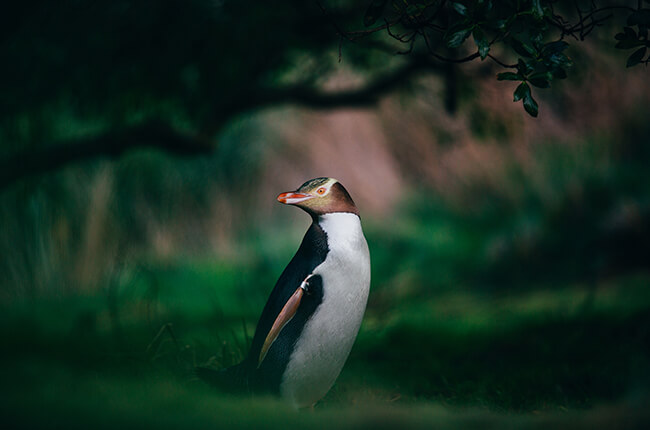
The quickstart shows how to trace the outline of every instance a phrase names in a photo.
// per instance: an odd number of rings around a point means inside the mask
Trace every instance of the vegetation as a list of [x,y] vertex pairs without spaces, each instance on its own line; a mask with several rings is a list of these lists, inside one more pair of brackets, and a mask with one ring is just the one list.
[[[649,47],[648,32],[650,25],[650,8],[644,7],[643,2],[622,2],[604,5],[597,2],[565,2],[536,0],[528,1],[502,1],[450,2],[431,0],[407,2],[401,1],[373,0],[365,13],[364,24],[369,27],[379,21],[384,23],[363,31],[349,32],[338,30],[341,36],[353,41],[373,33],[385,31],[391,38],[409,47],[400,54],[421,52],[443,63],[464,63],[478,59],[483,60],[490,59],[499,66],[513,71],[499,73],[496,79],[520,81],[514,93],[514,102],[522,100],[524,109],[533,117],[538,116],[538,104],[532,96],[531,87],[548,88],[554,80],[565,79],[572,62],[564,52],[570,44],[564,39],[582,41],[597,28],[613,18],[613,12],[621,12],[627,15],[626,26],[615,38],[619,41],[615,47],[622,49],[637,48],[626,61],[627,68],[650,61],[646,56]],[[471,36],[476,51],[468,55],[457,55],[460,49]],[[509,63],[499,58],[503,55],[513,58],[517,59]],[[421,51],[415,46],[419,40],[426,46]],[[451,55],[445,55],[445,48],[451,49]]]
[[[592,1],[501,1],[456,2],[431,0],[338,3],[288,1],[273,5],[249,6],[236,1],[145,2],[113,1],[67,3],[63,6],[36,0],[13,5],[3,17],[2,25],[5,42],[0,47],[0,52],[10,66],[1,71],[0,138],[8,143],[0,169],[0,188],[22,178],[58,168],[68,163],[89,158],[118,156],[135,147],[155,147],[176,154],[201,154],[212,150],[216,134],[238,116],[271,106],[291,104],[320,109],[372,105],[389,92],[409,81],[416,73],[443,75],[447,89],[446,104],[448,111],[456,110],[459,86],[457,64],[486,59],[508,71],[499,73],[497,79],[520,82],[513,95],[530,115],[537,116],[539,108],[531,87],[547,88],[555,81],[567,78],[572,61],[566,54],[569,40],[583,40],[601,26],[612,23],[618,30],[616,48],[635,51],[627,58],[627,67],[647,62],[649,11],[647,1],[627,1],[604,6]],[[338,59],[355,69],[363,83],[334,92],[323,90],[323,82],[335,75],[337,63],[331,54],[338,43]],[[345,30],[356,27],[363,21],[368,28],[361,30]]]
[[[0,70],[0,257],[1,416],[7,428],[51,426],[87,427],[206,427],[423,428],[642,427],[649,422],[650,370],[650,184],[647,180],[650,88],[641,63],[647,63],[648,2],[464,1],[279,2],[272,5],[231,1],[137,2],[117,0],[58,4],[36,1],[14,4],[0,18],[0,51],[9,66]],[[243,358],[270,289],[298,245],[308,218],[290,208],[272,209],[273,195],[319,174],[340,176],[359,204],[372,257],[372,287],[366,316],[353,352],[333,390],[311,411],[295,411],[273,398],[236,397],[210,389],[191,374],[195,364],[231,365]],[[526,111],[509,103],[511,90]]]
[[[648,273],[638,266],[618,266],[620,260],[596,253],[601,266],[588,265],[595,260],[589,248],[607,228],[594,230],[607,211],[598,209],[608,197],[597,184],[616,172],[594,168],[605,151],[567,161],[566,147],[546,146],[538,156],[554,174],[543,176],[564,191],[557,181],[570,180],[584,193],[582,203],[593,221],[580,229],[579,222],[555,213],[571,213],[572,200],[557,196],[564,209],[546,206],[521,171],[509,173],[523,182],[521,200],[529,203],[525,212],[518,206],[491,208],[499,195],[477,200],[471,212],[439,199],[413,200],[407,215],[394,221],[389,231],[381,221],[365,221],[373,262],[373,291],[359,339],[338,383],[313,413],[292,411],[273,398],[237,398],[214,392],[192,376],[191,368],[198,364],[232,365],[243,357],[269,290],[293,251],[294,243],[268,246],[279,233],[243,234],[248,251],[233,259],[180,257],[125,265],[95,291],[40,295],[7,302],[2,310],[4,416],[18,426],[45,425],[53,420],[66,425],[121,425],[128,423],[166,427],[191,424],[230,427],[302,425],[356,427],[372,427],[377,420],[418,428],[439,425],[460,429],[478,421],[487,427],[586,426],[644,422],[649,416],[641,406],[648,395],[650,352],[650,298]],[[636,195],[624,178],[608,184],[612,200],[625,191],[627,202],[648,202],[648,188],[639,186]],[[553,231],[560,231],[573,246],[558,251]],[[636,245],[620,247],[619,251],[642,252],[648,237],[642,235]],[[566,172],[557,170],[559,160],[564,160]],[[600,193],[590,201],[592,186]],[[643,169],[646,161],[638,160],[637,169]]]

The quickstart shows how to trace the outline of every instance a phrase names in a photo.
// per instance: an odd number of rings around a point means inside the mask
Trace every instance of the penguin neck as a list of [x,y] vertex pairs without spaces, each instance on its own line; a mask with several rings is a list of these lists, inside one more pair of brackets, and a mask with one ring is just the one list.
[[359,216],[353,213],[343,212],[334,212],[320,215],[313,221],[319,225],[326,234],[328,245],[330,249],[342,246],[352,246],[361,242],[365,242],[362,230]]

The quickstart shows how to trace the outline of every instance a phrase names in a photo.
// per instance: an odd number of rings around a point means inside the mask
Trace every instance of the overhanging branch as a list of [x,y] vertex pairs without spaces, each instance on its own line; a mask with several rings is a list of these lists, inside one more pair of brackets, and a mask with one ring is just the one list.
[[[22,153],[0,162],[0,190],[22,178],[54,170],[70,163],[92,158],[105,157],[115,158],[134,148],[152,148],[161,150],[177,155],[197,155],[209,153],[214,148],[207,140],[180,133],[168,125],[159,121],[154,121],[116,131],[111,131],[105,134],[57,143],[39,150]],[[207,135],[213,135],[228,120],[236,115],[256,109],[273,105],[294,104],[315,109],[327,109],[368,106],[375,104],[381,97],[394,90],[417,73],[424,70],[440,70],[439,65],[424,57],[413,57],[410,62],[360,87],[336,92],[330,92],[303,85],[278,88],[252,90],[248,97],[241,97],[230,103],[223,103],[218,109],[212,124],[216,129],[210,130]]]
[[89,158],[108,157],[118,157],[127,151],[136,148],[154,148],[178,155],[195,155],[208,153],[212,148],[207,141],[191,136],[182,134],[160,121],[152,121],[118,131],[112,131],[102,135],[76,139],[59,143],[42,149],[15,155],[0,163],[0,189],[4,189],[8,185],[19,179],[57,169],[67,164]]
[[424,71],[442,70],[439,64],[425,57],[414,57],[406,64],[360,87],[336,92],[328,92],[304,86],[298,86],[267,90],[262,92],[256,102],[259,107],[285,103],[295,104],[315,109],[327,109],[345,107],[353,107],[370,106],[377,103],[379,99],[397,88],[418,73]]

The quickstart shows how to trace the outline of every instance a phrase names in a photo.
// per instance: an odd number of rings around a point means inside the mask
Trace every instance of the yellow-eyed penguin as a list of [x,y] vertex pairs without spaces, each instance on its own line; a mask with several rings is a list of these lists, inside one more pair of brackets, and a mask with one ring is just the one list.
[[280,194],[277,198],[279,202],[299,207],[311,215],[313,221],[296,253],[279,278],[261,314],[248,356],[238,365],[219,371],[203,368],[196,369],[199,376],[215,385],[254,392],[270,392],[278,394],[297,407],[312,406],[327,393],[337,378],[349,354],[359,329],[366,306],[370,283],[370,260],[368,248],[362,229],[358,209],[346,189],[334,178],[316,178],[306,182],[295,191]]

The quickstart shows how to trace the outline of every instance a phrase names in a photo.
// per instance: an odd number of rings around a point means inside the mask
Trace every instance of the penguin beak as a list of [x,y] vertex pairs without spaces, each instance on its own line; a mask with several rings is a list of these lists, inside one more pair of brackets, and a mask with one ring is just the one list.
[[293,192],[285,192],[278,195],[277,199],[280,203],[292,205],[300,203],[313,198],[311,195]]

